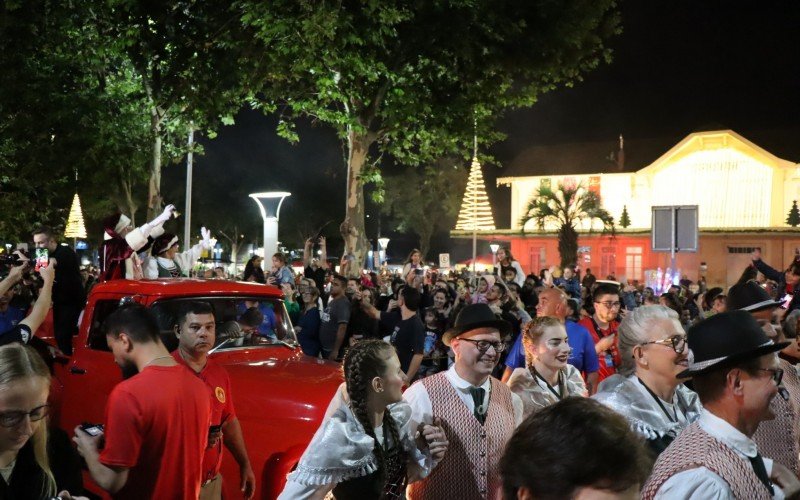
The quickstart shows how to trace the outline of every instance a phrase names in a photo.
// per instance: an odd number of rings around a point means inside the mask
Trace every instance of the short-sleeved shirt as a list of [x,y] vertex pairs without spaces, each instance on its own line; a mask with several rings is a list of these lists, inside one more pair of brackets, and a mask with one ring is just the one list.
[[[576,368],[584,374],[596,372],[599,368],[598,361],[594,346],[595,345],[590,333],[585,327],[568,319],[565,323],[565,327],[568,338],[568,343],[572,350],[568,359],[568,363]],[[525,367],[525,354],[522,345],[522,334],[520,334],[510,351],[506,359],[506,367],[515,368]]]
[[131,378],[121,382],[113,389],[108,399],[105,412],[105,445],[99,457],[100,462],[109,467],[129,468],[128,478],[122,489],[114,495],[114,499],[198,499],[202,477],[202,460],[208,440],[211,406],[206,385],[182,366],[150,366]]
[[9,306],[5,312],[0,311],[0,332],[4,332],[9,330],[16,326],[25,317],[25,313],[19,308],[13,306]]
[[401,319],[397,321],[397,315],[392,313],[381,312],[380,322],[386,324],[394,321],[395,323],[390,335],[390,343],[395,347],[403,372],[408,372],[411,360],[415,354],[424,354],[425,340],[426,335],[424,325],[417,314],[405,320]]
[[[182,357],[178,349],[171,354],[176,361],[204,382],[208,390],[211,403],[211,426],[218,426],[231,421],[236,417],[233,403],[230,377],[224,368],[209,358],[200,373],[194,371]],[[203,481],[211,480],[219,473],[222,461],[223,442],[220,438],[215,446],[206,449],[203,460]]]
[[350,316],[350,302],[345,296],[341,296],[334,299],[330,300],[320,316],[321,323],[319,335],[322,348],[326,351],[331,351],[334,347],[339,325],[348,323]]
[[600,341],[600,339],[612,334],[615,335],[611,348],[598,355],[599,370],[598,371],[598,383],[616,372],[616,367],[620,366],[621,362],[618,346],[618,337],[616,335],[619,324],[617,321],[612,321],[609,325],[607,329],[600,329],[592,317],[585,317],[579,323],[589,331],[595,344]]

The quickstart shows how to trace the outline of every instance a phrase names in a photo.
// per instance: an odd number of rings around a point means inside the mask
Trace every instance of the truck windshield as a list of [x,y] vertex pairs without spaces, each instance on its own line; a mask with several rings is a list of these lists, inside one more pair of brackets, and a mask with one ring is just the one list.
[[254,297],[198,297],[158,300],[151,307],[162,333],[162,340],[170,351],[178,347],[174,331],[183,306],[188,302],[198,301],[207,303],[213,308],[216,326],[215,350],[221,350],[248,347],[293,344],[297,342],[290,318],[282,301],[276,298]]

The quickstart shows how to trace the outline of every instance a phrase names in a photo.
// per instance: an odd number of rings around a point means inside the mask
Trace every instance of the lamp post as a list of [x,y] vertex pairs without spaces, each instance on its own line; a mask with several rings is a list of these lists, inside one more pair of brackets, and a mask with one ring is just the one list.
[[388,245],[391,239],[386,237],[382,237],[377,239],[380,247],[379,255],[380,263],[378,264],[382,265],[386,260],[386,252]]
[[492,252],[492,256],[493,268],[496,268],[497,264],[496,259],[496,254],[500,247],[500,245],[496,243],[492,243],[489,245]]
[[262,262],[262,268],[268,260],[266,259],[277,251],[278,239],[278,225],[280,208],[285,198],[292,195],[288,192],[279,192],[267,192],[253,193],[249,195],[258,205],[263,222],[263,237],[264,259]]

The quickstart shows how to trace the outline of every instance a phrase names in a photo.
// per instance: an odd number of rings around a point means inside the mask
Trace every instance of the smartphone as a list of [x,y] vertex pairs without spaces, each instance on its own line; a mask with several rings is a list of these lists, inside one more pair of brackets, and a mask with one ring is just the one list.
[[414,272],[416,275],[420,276],[424,274],[424,270],[422,269],[415,269]]
[[38,272],[40,269],[45,268],[49,265],[49,252],[47,248],[36,248],[35,253],[35,264],[34,271]]
[[789,294],[787,293],[782,299],[782,304],[780,307],[787,310],[793,298],[793,294]]
[[83,431],[92,436],[98,436],[103,434],[103,424],[93,424],[84,422],[79,426]]

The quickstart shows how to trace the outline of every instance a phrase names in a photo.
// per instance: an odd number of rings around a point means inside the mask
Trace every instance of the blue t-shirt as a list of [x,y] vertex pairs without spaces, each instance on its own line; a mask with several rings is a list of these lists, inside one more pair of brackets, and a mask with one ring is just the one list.
[[[572,350],[568,359],[568,363],[574,366],[581,372],[590,373],[598,371],[599,367],[594,341],[586,328],[573,321],[567,320],[565,324],[566,331],[568,338],[568,343]],[[512,369],[525,366],[525,355],[522,343],[522,334],[520,334],[509,352],[505,362],[506,366]]]
[[14,327],[23,319],[24,319],[25,315],[23,311],[13,306],[9,306],[5,312],[0,312],[0,332],[5,332],[12,329]]
[[[271,338],[277,338],[275,332],[275,328],[277,321],[271,304],[263,302],[259,302],[258,308],[263,315],[263,320],[261,324],[258,328],[259,335]],[[237,311],[240,316],[246,311],[247,307],[244,303],[240,303],[237,307]]]

